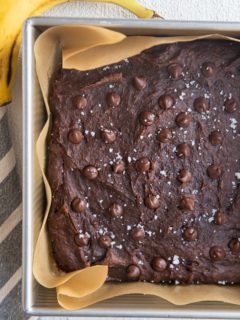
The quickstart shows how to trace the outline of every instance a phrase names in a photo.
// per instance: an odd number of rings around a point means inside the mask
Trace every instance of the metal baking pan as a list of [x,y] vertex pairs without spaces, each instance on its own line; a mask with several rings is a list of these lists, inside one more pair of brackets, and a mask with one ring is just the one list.
[[92,19],[33,17],[25,22],[23,36],[23,131],[23,158],[23,265],[23,307],[28,314],[35,315],[68,316],[76,316],[89,317],[94,316],[111,317],[154,317],[183,318],[240,318],[240,306],[217,302],[206,302],[196,303],[184,306],[176,306],[162,299],[153,296],[135,295],[123,296],[104,301],[78,311],[68,311],[61,308],[57,303],[55,290],[45,288],[39,285],[32,276],[32,269],[33,251],[42,222],[43,216],[37,216],[37,212],[44,212],[45,198],[43,184],[36,157],[35,144],[46,119],[46,115],[42,97],[35,71],[35,61],[33,51],[34,40],[47,28],[58,25],[72,25],[83,24],[96,25],[122,32],[128,35],[153,35],[158,36],[181,35],[193,35],[213,33],[221,33],[229,36],[240,37],[240,23],[235,22],[229,23],[172,21],[148,20]]

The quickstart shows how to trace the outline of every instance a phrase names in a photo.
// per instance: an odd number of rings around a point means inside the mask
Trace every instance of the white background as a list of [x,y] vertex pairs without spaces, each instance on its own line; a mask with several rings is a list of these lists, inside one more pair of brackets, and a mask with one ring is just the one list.
[[[240,0],[151,0],[138,0],[146,6],[153,9],[166,19],[187,20],[237,21],[240,21]],[[48,16],[60,16],[83,17],[88,17],[135,18],[134,15],[121,8],[111,4],[87,3],[68,3],[56,7],[44,14]],[[9,124],[11,131],[15,148],[18,164],[18,168],[21,175],[22,155],[22,136],[21,132],[22,128],[22,117],[21,88],[22,83],[21,80],[21,57],[19,57],[19,62],[13,97],[13,102],[8,106],[9,118]],[[49,320],[54,318],[44,318],[44,320]],[[61,318],[61,320],[65,320],[68,318]]]

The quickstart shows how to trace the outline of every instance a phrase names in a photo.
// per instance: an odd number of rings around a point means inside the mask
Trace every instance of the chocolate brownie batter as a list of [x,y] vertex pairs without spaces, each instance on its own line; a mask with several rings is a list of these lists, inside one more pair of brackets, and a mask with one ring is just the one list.
[[208,283],[231,284],[240,282],[240,86],[240,45],[234,42],[217,40],[191,42],[157,46],[138,55],[115,64],[85,72],[74,70],[60,70],[53,81],[50,97],[52,124],[48,146],[47,173],[53,196],[48,222],[48,228],[54,255],[59,268],[67,272],[98,264],[109,265],[108,281],[144,281],[156,283]]

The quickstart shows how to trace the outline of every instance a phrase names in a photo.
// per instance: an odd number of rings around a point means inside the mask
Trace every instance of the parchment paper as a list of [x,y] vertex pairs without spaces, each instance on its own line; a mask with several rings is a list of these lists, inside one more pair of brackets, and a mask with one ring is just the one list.
[[[58,302],[65,309],[72,310],[79,309],[105,299],[125,294],[138,293],[158,296],[178,305],[182,305],[202,301],[221,301],[240,305],[240,286],[200,285],[161,285],[146,283],[125,283],[119,284],[105,283],[108,271],[108,266],[95,266],[69,273],[64,273],[57,268],[52,256],[51,248],[46,229],[46,222],[51,202],[51,191],[45,175],[46,142],[50,121],[50,114],[48,102],[49,86],[50,79],[61,62],[64,68],[73,68],[81,70],[86,70],[111,64],[139,53],[144,50],[158,44],[188,41],[205,38],[211,39],[215,38],[226,39],[240,42],[239,40],[219,35],[212,35],[196,37],[157,37],[135,36],[127,37],[123,34],[99,27],[87,26],[63,26],[50,28],[39,36],[35,44],[36,69],[47,111],[48,119],[38,139],[36,147],[46,192],[47,205],[43,223],[35,249],[33,263],[33,272],[36,279],[40,284],[48,288],[56,288]],[[33,213],[42,216],[42,212]]]

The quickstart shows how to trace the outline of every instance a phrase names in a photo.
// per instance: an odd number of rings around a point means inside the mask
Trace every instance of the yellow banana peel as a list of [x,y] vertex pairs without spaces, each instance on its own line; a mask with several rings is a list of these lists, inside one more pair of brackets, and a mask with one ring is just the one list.
[[[0,106],[8,104],[11,100],[12,89],[16,71],[18,55],[21,42],[21,31],[23,22],[29,17],[34,15],[38,15],[46,11],[55,5],[67,2],[80,1],[78,0],[5,0],[0,0]],[[132,12],[137,16],[141,18],[149,18],[156,16],[154,11],[143,7],[135,0],[84,0],[88,2],[106,2],[116,4]]]

